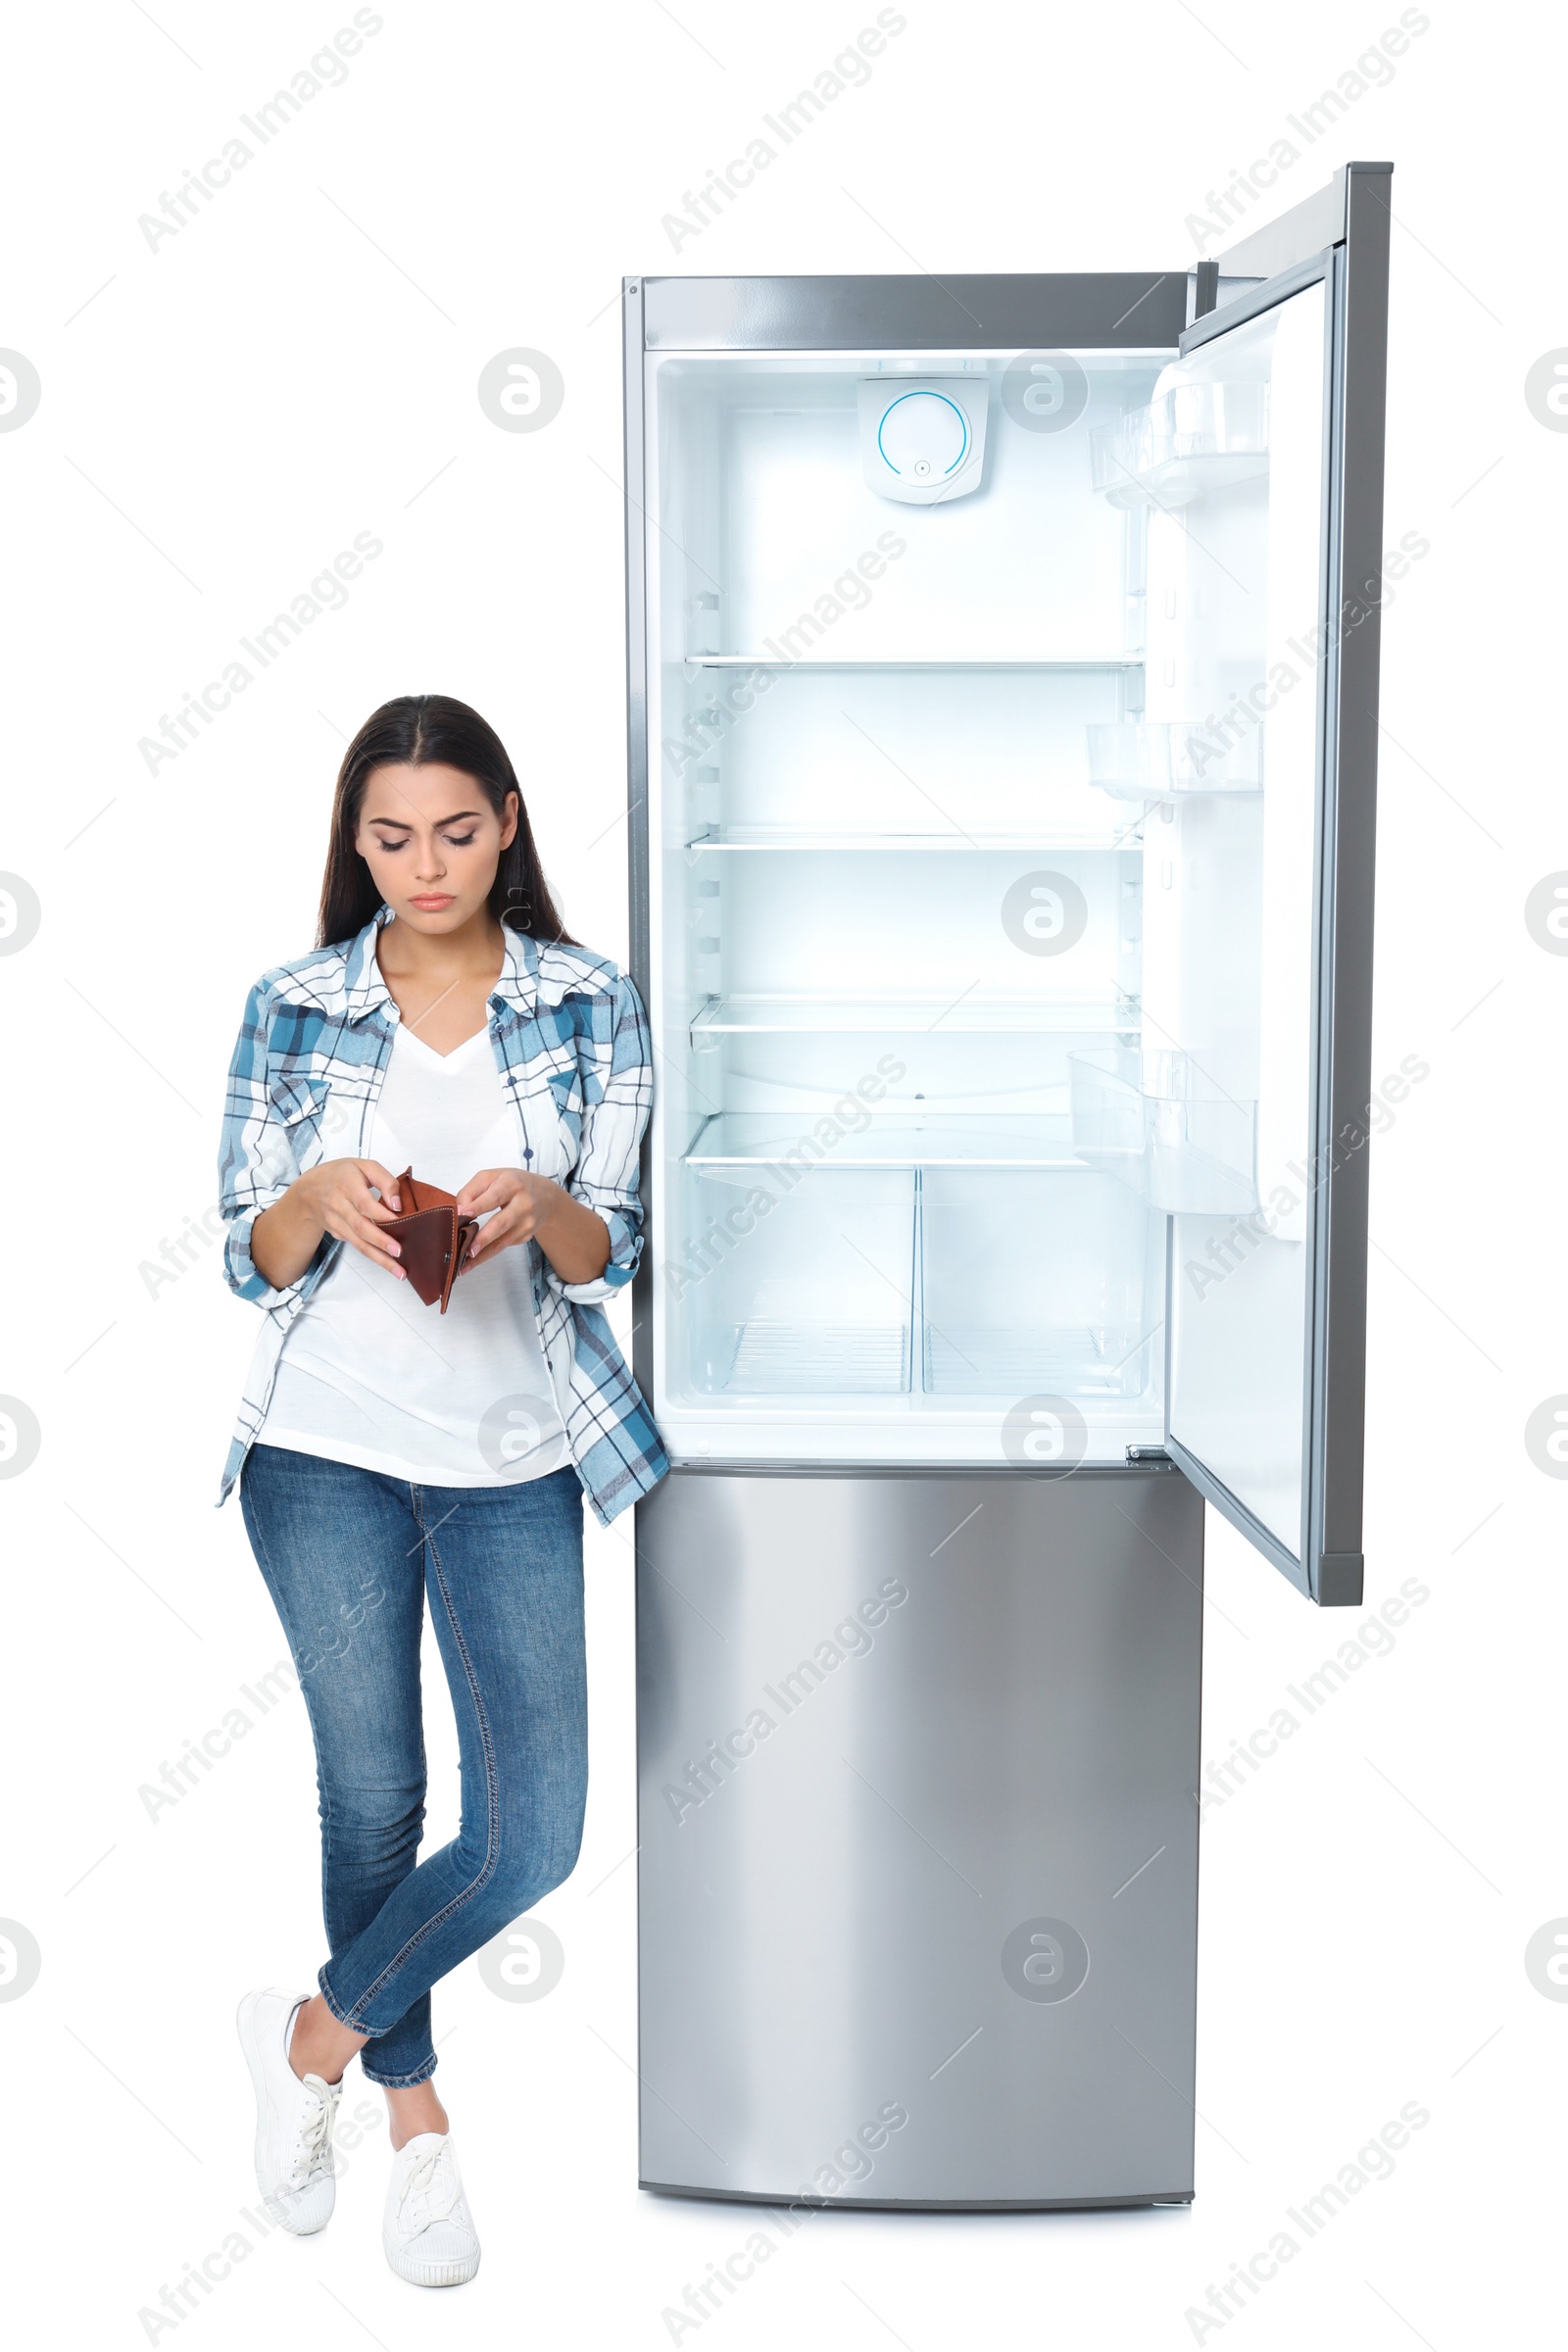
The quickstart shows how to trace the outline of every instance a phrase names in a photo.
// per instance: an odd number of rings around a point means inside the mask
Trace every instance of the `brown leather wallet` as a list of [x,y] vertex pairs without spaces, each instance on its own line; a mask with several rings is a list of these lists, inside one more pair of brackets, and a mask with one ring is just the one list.
[[397,1180],[398,1197],[406,1208],[381,1230],[400,1243],[400,1262],[415,1292],[426,1305],[438,1302],[444,1316],[455,1281],[465,1265],[480,1224],[475,1217],[459,1213],[455,1197],[435,1186],[415,1180],[409,1168]]

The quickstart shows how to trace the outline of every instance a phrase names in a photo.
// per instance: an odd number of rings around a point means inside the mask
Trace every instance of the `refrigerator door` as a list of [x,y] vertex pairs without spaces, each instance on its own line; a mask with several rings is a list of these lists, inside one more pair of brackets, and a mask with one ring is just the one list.
[[1146,413],[1126,425],[1116,452],[1132,494],[1150,499],[1150,696],[1145,728],[1175,775],[1202,770],[1210,790],[1167,796],[1146,871],[1145,1043],[1178,1046],[1225,1154],[1225,1101],[1250,1115],[1252,1166],[1237,1204],[1198,1214],[1173,1201],[1167,1318],[1169,1451],[1205,1495],[1310,1598],[1325,1605],[1360,1603],[1373,873],[1382,526],[1390,167],[1352,163],[1323,194],[1219,261],[1219,306],[1190,325]]

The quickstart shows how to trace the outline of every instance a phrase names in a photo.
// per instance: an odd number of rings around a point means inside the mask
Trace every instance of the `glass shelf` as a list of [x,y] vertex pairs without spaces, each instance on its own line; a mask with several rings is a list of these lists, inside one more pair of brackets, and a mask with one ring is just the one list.
[[1009,1033],[1136,1035],[1141,1020],[1135,1000],[1005,998],[975,993],[956,998],[860,998],[739,993],[711,998],[695,1015],[690,1023],[693,1045],[727,1034],[845,1033],[876,1036],[940,1032],[947,1034],[993,1034]]
[[1250,1214],[1259,1206],[1255,1175],[1256,1102],[1230,1097],[1184,1053],[1118,1046],[1068,1054],[1074,1149],[1083,1162],[1115,1177],[1164,1213]]
[[832,1112],[826,1107],[820,1112],[718,1113],[707,1119],[684,1158],[689,1166],[710,1168],[767,1166],[795,1155],[794,1165],[827,1159],[834,1168],[945,1166],[1068,1169],[1085,1165],[1074,1151],[1070,1113],[1010,1114],[935,1112],[926,1116],[873,1112],[866,1127],[824,1146],[813,1132]]
[[691,651],[680,658],[690,666],[802,670],[998,670],[1091,672],[1137,670],[1144,666],[1143,655],[1123,652],[1111,656],[1071,659],[1013,657],[928,656],[851,658],[792,657],[766,654],[723,654]]
[[1125,722],[1087,726],[1091,784],[1115,799],[1142,802],[1199,793],[1254,794],[1262,789],[1262,724],[1254,726],[1229,748],[1212,744],[1201,722]]
[[1116,507],[1179,508],[1215,491],[1268,474],[1269,398],[1266,382],[1197,382],[1175,385],[1150,404],[1090,434],[1091,485]]
[[774,851],[826,851],[856,853],[978,853],[1114,852],[1127,847],[1136,819],[1110,830],[1015,830],[996,833],[881,831],[862,833],[825,829],[733,825],[710,827],[684,844],[689,853]]

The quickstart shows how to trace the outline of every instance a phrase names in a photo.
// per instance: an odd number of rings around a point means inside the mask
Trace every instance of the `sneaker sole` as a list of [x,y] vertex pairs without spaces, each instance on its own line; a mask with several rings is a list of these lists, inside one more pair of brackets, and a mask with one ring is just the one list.
[[273,2221],[294,2235],[316,2234],[326,2226],[330,2213],[313,2230],[300,2230],[297,2218],[265,2183],[264,2165],[270,2109],[266,2075],[255,2028],[256,2007],[261,1995],[254,1991],[243,1997],[236,2016],[236,2026],[257,2099],[257,2124],[252,2157],[262,2202]]
[[466,2283],[475,2276],[481,2262],[477,2249],[471,2258],[456,2258],[443,2262],[421,2262],[406,2254],[384,2235],[383,2244],[389,2266],[403,2279],[417,2286],[442,2287]]

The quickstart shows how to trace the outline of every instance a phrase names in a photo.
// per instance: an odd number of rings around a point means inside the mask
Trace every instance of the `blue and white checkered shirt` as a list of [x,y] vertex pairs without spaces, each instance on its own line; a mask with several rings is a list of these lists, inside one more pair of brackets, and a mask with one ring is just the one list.
[[[643,1244],[637,1155],[651,1106],[652,1052],[646,1016],[634,986],[613,964],[575,946],[542,944],[508,928],[503,968],[489,1001],[489,1032],[505,1095],[519,1116],[522,1164],[559,1182],[606,1222],[612,1241],[604,1275],[589,1284],[564,1285],[535,1243],[528,1243],[536,1317],[573,1461],[596,1515],[607,1524],[668,1470],[666,1451],[598,1303],[631,1281]],[[385,908],[356,938],[273,968],[250,992],[229,1073],[220,1165],[220,1207],[227,1228],[224,1277],[238,1296],[260,1304],[267,1319],[246,1386],[219,1499],[226,1499],[263,1426],[287,1331],[346,1245],[328,1235],[297,1283],[274,1290],[253,1263],[249,1242],[256,1217],[279,1200],[298,1175],[330,1157],[368,1156],[368,1136],[400,1017],[376,962],[375,942]]]

